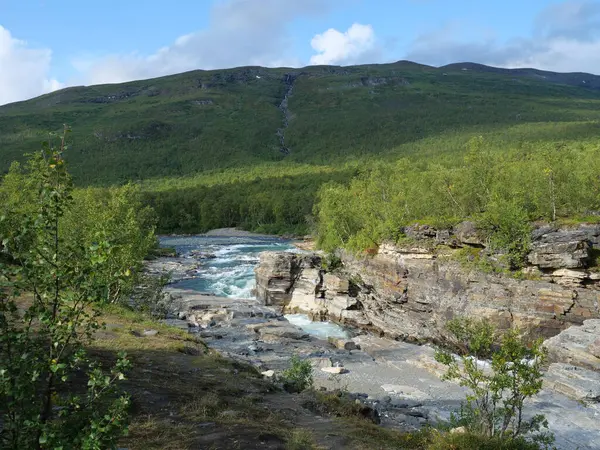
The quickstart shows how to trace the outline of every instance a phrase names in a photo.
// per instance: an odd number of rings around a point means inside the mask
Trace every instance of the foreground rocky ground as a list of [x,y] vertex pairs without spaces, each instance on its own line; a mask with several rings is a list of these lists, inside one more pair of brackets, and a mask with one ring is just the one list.
[[[433,360],[433,347],[415,345],[378,337],[364,332],[350,340],[329,342],[317,339],[285,320],[278,309],[262,305],[256,300],[225,299],[185,290],[167,289],[179,317],[168,322],[187,330],[190,326],[206,344],[228,358],[253,364],[267,379],[274,377],[289,366],[289,359],[295,353],[313,364],[316,386],[332,389],[345,389],[354,394],[357,400],[376,410],[383,427],[404,431],[415,430],[426,424],[435,424],[448,418],[451,411],[456,410],[465,394],[461,386],[439,379],[444,370]],[[563,382],[574,374],[561,366],[549,372],[547,386],[527,407],[528,413],[543,413],[548,418],[550,429],[556,434],[558,449],[600,449],[600,409],[593,398],[594,380],[590,381],[590,391],[581,391],[590,401],[575,400],[576,396],[563,395],[571,384]]]

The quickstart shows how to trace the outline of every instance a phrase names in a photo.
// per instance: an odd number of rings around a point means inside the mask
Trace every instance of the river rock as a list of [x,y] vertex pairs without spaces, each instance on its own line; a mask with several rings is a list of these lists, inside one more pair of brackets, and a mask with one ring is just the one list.
[[347,370],[343,367],[335,366],[337,367],[322,367],[321,370],[326,373],[333,374],[343,374],[347,372]]
[[585,402],[596,403],[600,403],[600,372],[562,363],[554,363],[549,366],[548,372],[544,375],[544,388],[551,389],[575,400]]
[[261,327],[258,331],[261,337],[271,336],[271,337],[291,339],[300,340],[305,339],[309,337],[308,333],[307,333],[300,328],[289,324],[291,325],[275,326],[269,326]]
[[353,341],[351,340],[338,338],[330,336],[328,339],[329,342],[337,348],[343,350],[347,350],[349,351],[358,349],[358,348],[357,344]]
[[256,289],[257,297],[263,301],[265,305],[279,305],[284,306],[288,304],[292,296],[292,288],[295,282],[302,270],[318,268],[321,263],[321,258],[315,254],[304,255],[300,255],[288,252],[264,252],[260,254],[260,262],[255,270],[257,285]]
[[549,356],[552,361],[566,363],[600,372],[600,358],[598,355],[598,342],[600,339],[600,319],[585,320],[581,326],[573,326],[563,331],[557,335],[545,341],[544,345],[548,350]]

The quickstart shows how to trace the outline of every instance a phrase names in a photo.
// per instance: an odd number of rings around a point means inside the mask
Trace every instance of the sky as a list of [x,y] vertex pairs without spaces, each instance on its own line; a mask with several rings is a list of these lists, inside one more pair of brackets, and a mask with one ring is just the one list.
[[0,0],[0,104],[27,99],[68,86],[121,82],[167,75],[197,69],[214,69],[250,65],[299,67],[322,64],[342,65],[391,62],[406,59],[435,66],[468,61],[502,67],[529,67],[564,72],[586,72],[600,74],[600,0],[169,0]]

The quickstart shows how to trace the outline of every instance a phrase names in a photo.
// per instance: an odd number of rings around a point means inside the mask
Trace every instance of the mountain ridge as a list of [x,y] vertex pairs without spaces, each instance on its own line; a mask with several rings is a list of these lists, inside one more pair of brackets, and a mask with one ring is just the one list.
[[513,71],[468,63],[435,68],[407,61],[386,64],[353,66],[311,66],[300,69],[250,66],[225,70],[193,71],[170,76],[118,84],[73,87],[27,101],[0,107],[0,173],[8,170],[9,163],[38,148],[51,131],[59,131],[65,123],[72,127],[70,147],[65,156],[78,186],[105,186],[139,181],[159,215],[162,231],[197,232],[220,227],[239,226],[269,232],[306,231],[312,206],[321,185],[331,181],[343,183],[378,163],[388,164],[407,157],[415,167],[446,161],[456,165],[474,137],[483,136],[494,152],[542,147],[547,144],[597,142],[600,135],[600,89],[594,88],[600,77],[590,75],[589,83],[581,84],[581,74],[560,74],[524,69]]
[[[355,65],[313,65],[295,68],[284,66],[280,67],[248,66],[239,66],[221,69],[195,69],[179,73],[120,82],[70,86],[29,99],[0,105],[0,114],[4,108],[30,102],[42,98],[46,98],[76,90],[98,87],[103,87],[153,81],[195,73],[208,73],[247,70],[272,70],[302,73],[310,73],[311,69],[320,69],[335,68],[339,69],[350,68],[395,67],[401,66],[433,70],[460,70],[464,69],[476,71],[521,76],[539,77],[552,82],[560,84],[574,85],[585,87],[600,88],[600,75],[584,72],[560,72],[538,69],[531,67],[525,67],[505,68],[465,61],[439,66],[423,64],[408,60],[400,60],[390,63],[371,63]],[[592,86],[580,82],[570,81],[568,77],[578,77],[587,79],[592,82]]]

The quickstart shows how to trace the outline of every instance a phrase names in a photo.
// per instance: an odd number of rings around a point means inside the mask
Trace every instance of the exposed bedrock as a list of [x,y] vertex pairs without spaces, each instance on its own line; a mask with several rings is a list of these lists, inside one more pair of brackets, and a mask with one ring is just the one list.
[[566,231],[548,227],[535,230],[532,235],[532,249],[528,257],[529,265],[525,271],[531,279],[517,279],[507,275],[491,274],[468,268],[451,257],[455,249],[463,246],[484,247],[485,243],[473,225],[467,222],[449,230],[436,230],[430,227],[415,227],[409,231],[413,240],[411,245],[382,244],[374,255],[358,257],[342,252],[343,269],[330,274],[321,269],[320,257],[316,254],[302,255],[280,252],[262,253],[260,263],[256,270],[258,299],[268,305],[280,305],[288,311],[305,312],[316,318],[328,319],[372,330],[391,338],[417,342],[444,341],[444,323],[456,316],[487,318],[501,329],[516,325],[537,337],[550,338],[572,325],[581,325],[585,319],[600,318],[600,276],[592,267],[594,250],[599,246],[600,226],[582,226]]

